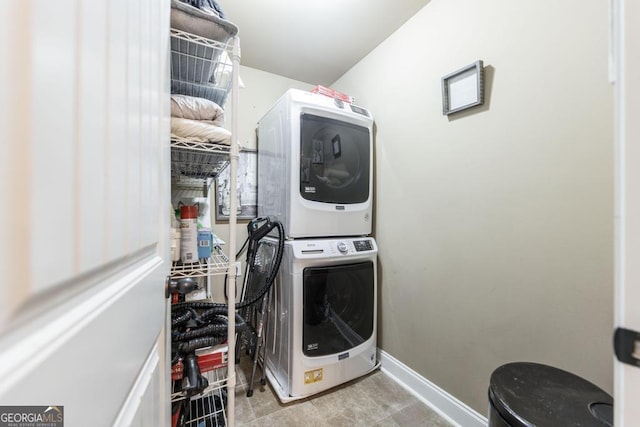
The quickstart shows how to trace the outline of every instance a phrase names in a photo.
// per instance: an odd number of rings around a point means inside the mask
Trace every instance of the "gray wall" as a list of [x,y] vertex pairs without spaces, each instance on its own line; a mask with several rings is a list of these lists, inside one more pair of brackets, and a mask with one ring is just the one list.
[[[612,392],[611,334],[613,325],[613,91],[607,80],[608,9],[605,1],[516,2],[505,0],[434,0],[332,86],[355,96],[358,103],[372,110],[376,121],[375,235],[380,247],[379,347],[482,414],[486,414],[486,392],[491,371],[503,363],[519,360],[542,362],[575,372]],[[240,143],[255,148],[254,130],[258,119],[289,86],[309,90],[312,85],[241,66],[241,75],[246,87],[240,91]],[[487,96],[486,105],[451,118],[442,115],[440,77],[479,58],[486,62]],[[214,224],[218,234],[225,238],[227,226]],[[238,225],[239,239],[246,235],[246,225]]]
[[[332,86],[356,97],[358,103],[372,110],[376,123],[375,235],[380,248],[379,347],[479,412],[486,414],[486,392],[491,371],[505,362],[524,360],[551,364],[587,378],[608,391],[612,391],[613,247],[613,132],[612,88],[607,77],[608,37],[608,2],[575,0],[524,2],[501,0],[434,0]],[[479,59],[485,60],[487,98],[484,106],[449,118],[441,115],[441,77]]]
[[[304,90],[311,90],[313,85],[284,77],[245,66],[240,66],[240,75],[245,88],[240,88],[239,97],[239,106],[238,117],[239,133],[238,137],[241,145],[248,148],[256,148],[256,140],[255,131],[258,122],[262,117],[277,100],[282,95],[290,88],[294,88]],[[231,114],[225,121],[231,124]]]

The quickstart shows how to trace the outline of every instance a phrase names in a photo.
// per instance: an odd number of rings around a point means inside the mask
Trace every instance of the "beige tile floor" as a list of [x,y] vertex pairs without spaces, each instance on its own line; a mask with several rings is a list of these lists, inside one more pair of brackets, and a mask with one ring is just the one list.
[[268,382],[264,387],[259,384],[260,369],[257,371],[253,397],[246,397],[247,381],[252,371],[249,358],[244,356],[237,368],[237,382],[235,404],[235,425],[252,427],[265,426],[350,426],[424,426],[447,427],[452,425],[380,370],[375,371],[363,377],[328,391],[309,398],[284,404],[280,402]]

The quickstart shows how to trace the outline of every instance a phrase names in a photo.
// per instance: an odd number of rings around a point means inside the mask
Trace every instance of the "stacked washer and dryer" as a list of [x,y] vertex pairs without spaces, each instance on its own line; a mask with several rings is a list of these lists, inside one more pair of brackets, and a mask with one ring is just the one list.
[[264,360],[266,375],[281,401],[286,402],[306,397],[352,380],[372,371],[376,367],[377,299],[376,241],[372,238],[373,119],[367,109],[322,95],[290,88],[263,117],[258,125],[258,216],[275,216],[283,223],[287,237],[283,260],[270,297],[265,333],[266,345]]

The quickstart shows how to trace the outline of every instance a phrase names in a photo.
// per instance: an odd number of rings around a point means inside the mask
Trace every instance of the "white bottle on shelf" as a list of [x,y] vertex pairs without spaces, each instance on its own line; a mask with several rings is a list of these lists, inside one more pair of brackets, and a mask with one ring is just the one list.
[[171,227],[171,242],[170,246],[171,254],[171,261],[176,262],[180,260],[181,246],[181,228]]

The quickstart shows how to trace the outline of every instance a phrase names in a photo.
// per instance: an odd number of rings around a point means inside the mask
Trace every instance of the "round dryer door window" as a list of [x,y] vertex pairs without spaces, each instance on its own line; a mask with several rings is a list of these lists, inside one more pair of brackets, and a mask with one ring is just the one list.
[[311,357],[342,353],[362,344],[372,336],[374,323],[374,267],[371,261],[352,264],[305,268],[303,274],[303,354]]
[[301,117],[300,195],[307,200],[329,203],[344,204],[362,203],[368,200],[369,196],[370,155],[371,145],[369,128],[334,119],[303,113]]

